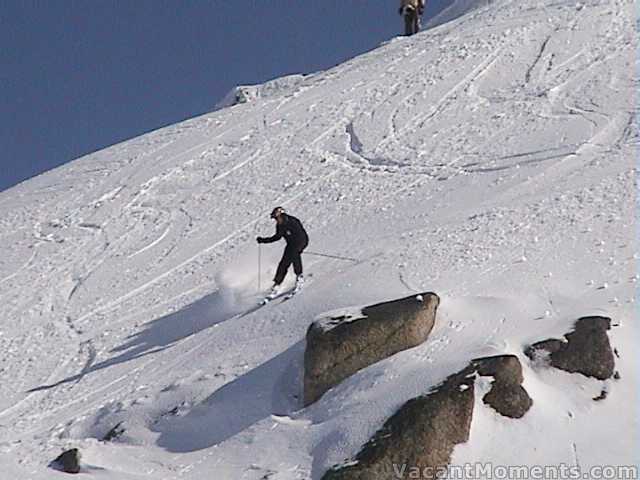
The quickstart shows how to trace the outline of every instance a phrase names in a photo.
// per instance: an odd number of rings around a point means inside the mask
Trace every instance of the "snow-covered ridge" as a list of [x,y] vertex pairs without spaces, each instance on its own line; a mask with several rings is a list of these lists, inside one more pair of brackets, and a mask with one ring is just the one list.
[[[373,51],[247,103],[221,109],[92,154],[0,194],[0,466],[14,478],[62,478],[45,467],[64,447],[79,446],[90,476],[112,479],[319,479],[327,468],[352,456],[405,400],[424,393],[476,357],[506,353],[519,355],[534,405],[524,422],[507,424],[481,409],[472,426],[472,441],[455,450],[454,463],[481,460],[498,464],[631,464],[637,461],[637,363],[632,353],[640,340],[634,314],[636,272],[634,188],[637,147],[634,11],[631,0],[574,3],[549,0],[531,3],[501,0],[470,11],[459,20],[409,38],[398,38]],[[299,400],[305,331],[321,313],[403,297],[432,290],[442,299],[432,337],[424,344],[362,370],[304,410]],[[603,383],[539,369],[522,356],[522,345],[564,334],[578,317],[594,314],[611,316],[621,381],[612,385],[606,402],[593,402]],[[289,301],[245,314],[272,276],[282,246],[263,246],[259,276],[256,237],[273,231],[268,212],[280,204],[302,220],[312,239],[308,250],[357,259],[351,262],[307,255],[304,268],[314,275],[304,291]],[[116,442],[99,440],[121,421],[126,430]]]
[[[291,95],[297,91],[303,81],[308,78],[308,75],[296,74],[292,74],[270,80],[261,84],[249,85],[239,85],[231,89],[220,101],[216,102],[215,108],[219,109],[254,101],[260,98],[266,99],[270,97]],[[496,0],[454,0],[452,3],[436,16],[429,20],[425,27],[430,28],[446,23],[461,17],[476,9],[488,6]]]
[[260,98],[266,99],[278,95],[284,95],[293,93],[298,85],[305,79],[305,75],[296,74],[282,77],[257,85],[243,85],[237,86],[232,89],[216,104],[216,108],[224,108],[235,105],[250,102]]

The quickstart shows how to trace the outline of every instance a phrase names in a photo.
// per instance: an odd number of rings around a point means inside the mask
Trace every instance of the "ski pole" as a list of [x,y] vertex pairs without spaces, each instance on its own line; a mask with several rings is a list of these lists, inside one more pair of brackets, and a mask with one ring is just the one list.
[[337,259],[341,260],[354,262],[358,262],[359,260],[353,258],[340,256],[326,254],[314,252],[306,251],[301,252],[305,254],[323,257]]
[[261,290],[261,246],[262,245],[258,244],[258,291],[259,293]]

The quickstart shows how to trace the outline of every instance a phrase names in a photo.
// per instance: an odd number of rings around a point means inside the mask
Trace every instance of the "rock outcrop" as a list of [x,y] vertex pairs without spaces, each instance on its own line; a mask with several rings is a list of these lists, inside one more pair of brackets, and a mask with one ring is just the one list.
[[468,368],[448,378],[443,384],[430,394],[410,400],[394,414],[363,448],[352,462],[332,468],[323,476],[321,480],[396,480],[404,465],[408,469],[419,467],[422,473],[431,472],[433,479],[448,466],[455,445],[468,441],[474,405],[474,378],[472,369]]
[[225,95],[225,97],[216,104],[216,109],[224,108],[246,103],[250,103],[262,98],[268,98],[279,95],[293,94],[303,81],[306,75],[295,74],[274,79],[258,85],[241,85],[235,87]]
[[490,391],[483,398],[483,402],[491,407],[502,415],[511,418],[521,418],[528,412],[534,402],[522,385],[524,379],[521,364],[518,358],[513,355],[504,355],[473,360],[473,368],[480,376],[490,376],[494,378]]
[[309,327],[306,338],[304,389],[304,402],[305,406],[314,402],[328,390],[359,370],[402,351],[419,345],[427,339],[434,326],[439,297],[433,293],[425,293],[401,299],[369,306],[358,312],[329,317],[318,320]]
[[436,478],[445,473],[455,446],[469,440],[471,423],[474,409],[476,375],[493,377],[492,387],[482,400],[501,414],[511,418],[521,418],[532,406],[532,400],[522,386],[523,376],[521,363],[515,355],[504,355],[476,359],[466,368],[448,378],[430,393],[410,400],[396,412],[361,450],[353,461],[333,467],[323,476],[323,480],[395,480],[399,478],[411,478],[409,470],[419,469],[421,478]]
[[571,373],[578,373],[601,380],[610,379],[615,373],[615,360],[607,332],[611,327],[611,319],[606,317],[593,316],[580,318],[576,323],[573,331],[565,335],[565,340],[551,339],[536,343],[527,348],[525,352],[532,360],[544,355],[548,355],[551,366]]
[[80,473],[80,464],[81,456],[80,452],[77,448],[73,448],[64,452],[55,459],[51,464],[52,467],[60,470],[66,473],[75,474]]
[[125,429],[123,425],[123,422],[119,422],[112,428],[107,433],[103,438],[103,441],[108,442],[110,442],[118,439],[125,431]]

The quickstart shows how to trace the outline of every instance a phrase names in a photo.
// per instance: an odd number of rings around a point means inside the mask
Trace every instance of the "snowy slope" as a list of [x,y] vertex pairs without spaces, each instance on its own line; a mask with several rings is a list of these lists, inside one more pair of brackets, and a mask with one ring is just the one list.
[[[552,0],[525,2],[502,0],[479,5],[462,16],[412,38],[399,38],[333,69],[305,77],[293,87],[172,126],[92,154],[0,194],[0,469],[2,478],[66,478],[46,467],[62,448],[77,446],[83,451],[89,477],[110,479],[319,479],[326,468],[351,456],[404,401],[429,389],[474,356],[507,352],[520,355],[524,344],[564,333],[580,315],[611,315],[621,381],[612,383],[607,401],[594,403],[603,383],[539,368],[525,360],[525,385],[536,403],[521,422],[506,421],[479,407],[469,443],[456,448],[454,462],[482,461],[500,464],[638,464],[638,326],[634,323],[636,275],[634,163],[637,145],[634,9],[631,0],[568,2]],[[357,373],[307,409],[300,408],[300,381],[305,329],[321,312],[380,301],[428,289],[442,296],[438,323],[430,341]],[[307,256],[306,269],[314,274],[306,290],[288,302],[238,316],[256,300],[258,248],[253,238],[274,230],[267,213],[280,203],[303,220],[311,235],[309,250],[358,258],[358,263]],[[282,245],[262,247],[262,286],[272,274]],[[98,441],[120,421],[126,430],[117,443]]]

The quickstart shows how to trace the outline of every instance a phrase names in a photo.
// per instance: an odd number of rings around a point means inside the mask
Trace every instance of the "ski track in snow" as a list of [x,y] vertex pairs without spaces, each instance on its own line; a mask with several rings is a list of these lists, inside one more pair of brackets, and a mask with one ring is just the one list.
[[[219,110],[105,149],[0,193],[0,234],[4,250],[0,271],[0,467],[39,480],[55,476],[45,465],[63,448],[77,445],[105,479],[320,479],[327,467],[352,457],[403,401],[425,392],[476,355],[522,352],[525,343],[563,333],[579,315],[597,313],[614,317],[613,341],[622,353],[619,363],[623,381],[612,384],[609,399],[594,406],[589,399],[603,389],[599,382],[547,372],[523,359],[525,377],[536,406],[523,421],[506,426],[481,407],[474,417],[471,441],[455,450],[453,462],[529,463],[633,464],[631,430],[640,431],[637,415],[626,400],[636,392],[637,370],[630,353],[639,340],[634,315],[637,255],[634,244],[634,163],[638,148],[633,3],[629,0],[576,2],[457,1],[426,31],[411,38],[397,38],[330,70],[301,78],[248,103]],[[327,311],[423,291],[436,291],[442,299],[437,325],[428,342],[358,372],[306,409],[300,405],[303,340],[310,321]],[[279,203],[303,220],[311,235],[310,251],[323,251],[361,259],[352,265],[328,258],[305,257],[314,282],[289,301],[251,309],[257,282],[255,236],[273,231],[267,213]],[[263,247],[262,280],[272,275],[281,246]],[[110,443],[95,441],[121,421],[126,430],[122,440]],[[20,451],[21,465],[11,458]]]

